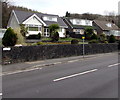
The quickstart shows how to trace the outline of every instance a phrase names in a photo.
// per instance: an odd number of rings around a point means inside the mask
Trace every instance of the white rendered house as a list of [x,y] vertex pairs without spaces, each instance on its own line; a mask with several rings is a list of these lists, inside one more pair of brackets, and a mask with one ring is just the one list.
[[20,24],[26,25],[24,26],[27,27],[28,31],[28,35],[27,33],[26,36],[34,35],[38,35],[39,32],[43,37],[49,37],[50,35],[50,33],[48,27],[52,24],[58,24],[60,26],[59,35],[61,37],[65,37],[66,32],[66,28],[68,27],[61,18],[57,15],[45,14],[41,13],[37,13],[22,11],[13,10],[10,17],[8,24],[8,27],[10,27],[14,29],[19,28],[20,28]]

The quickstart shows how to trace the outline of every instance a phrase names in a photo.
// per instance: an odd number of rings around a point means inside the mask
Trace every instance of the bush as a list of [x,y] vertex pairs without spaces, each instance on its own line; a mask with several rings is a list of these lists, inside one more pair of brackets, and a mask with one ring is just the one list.
[[90,45],[92,43],[99,43],[98,40],[97,40],[93,39],[95,40],[91,40],[89,41]]
[[107,42],[107,36],[106,38],[105,34],[100,34],[98,37],[100,43],[105,43],[106,40]]
[[37,45],[43,45],[45,43],[41,42],[37,42]]
[[115,43],[116,41],[116,40],[114,35],[110,35],[110,36],[108,40],[109,43]]
[[38,38],[41,39],[41,33],[38,33]]
[[28,34],[28,31],[27,30],[29,29],[24,26],[26,25],[20,24],[20,32],[22,35],[22,36],[26,37],[26,34]]
[[98,36],[95,34],[94,33],[91,37],[91,40],[98,40]]
[[20,29],[19,28],[15,28],[14,31],[17,35],[18,39],[17,40],[17,44],[20,44],[25,45],[26,44],[25,41],[25,37],[20,33]]
[[5,46],[14,46],[17,42],[17,38],[18,40],[17,36],[12,28],[8,28],[4,35],[2,40],[2,44]]
[[53,34],[51,38],[52,40],[52,42],[57,42],[59,39],[59,33],[57,32]]
[[76,39],[72,39],[74,40],[71,40],[71,44],[78,44],[80,42]]

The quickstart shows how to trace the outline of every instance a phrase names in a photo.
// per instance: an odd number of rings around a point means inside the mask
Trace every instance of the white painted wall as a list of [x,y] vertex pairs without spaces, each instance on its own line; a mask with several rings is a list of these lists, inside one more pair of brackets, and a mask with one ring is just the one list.
[[3,37],[6,31],[6,29],[1,29],[0,27],[0,38],[4,38]]
[[13,15],[13,12],[11,16],[7,27],[10,27],[14,29],[19,28],[20,28],[19,23],[18,23],[16,18],[14,14]]
[[90,26],[92,26],[92,22],[94,22],[90,20],[78,19],[71,19],[69,20],[73,23],[71,24],[77,25]]
[[25,24],[32,25],[42,25],[42,24],[35,16],[33,17],[26,22]]
[[62,31],[61,32],[57,32],[59,33],[59,37],[65,37],[66,29],[62,28]]

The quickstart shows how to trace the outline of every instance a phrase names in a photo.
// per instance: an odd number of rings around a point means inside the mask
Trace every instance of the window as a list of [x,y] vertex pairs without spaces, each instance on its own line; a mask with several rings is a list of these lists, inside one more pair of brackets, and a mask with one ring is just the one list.
[[55,16],[45,16],[44,15],[43,20],[48,21],[53,21],[57,22],[57,17]]
[[38,27],[29,27],[29,31],[38,31]]
[[75,34],[80,34],[80,29],[74,29]]
[[42,27],[39,25],[32,25],[30,24],[25,26],[28,28],[28,31],[42,31]]
[[44,35],[45,37],[49,37],[50,36],[49,29],[48,28],[44,28]]
[[80,25],[80,20],[76,20],[76,24],[79,25]]
[[109,23],[105,25],[108,27],[112,27],[112,25],[113,24]]

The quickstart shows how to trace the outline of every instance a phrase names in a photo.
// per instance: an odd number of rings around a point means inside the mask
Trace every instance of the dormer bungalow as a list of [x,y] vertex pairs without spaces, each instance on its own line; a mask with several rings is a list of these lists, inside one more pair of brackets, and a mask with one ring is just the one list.
[[65,37],[66,33],[66,28],[68,28],[68,27],[61,18],[57,15],[48,14],[38,13],[29,12],[25,11],[21,11],[13,10],[10,17],[8,24],[7,28],[8,27],[10,27],[14,29],[19,28],[20,28],[21,23],[22,24],[26,27],[27,27],[28,31],[28,34],[26,34],[26,38],[27,37],[31,35],[38,35],[39,32],[43,37],[48,37],[50,36],[50,32],[48,28],[51,24],[58,24],[60,26],[59,35],[61,37]]

